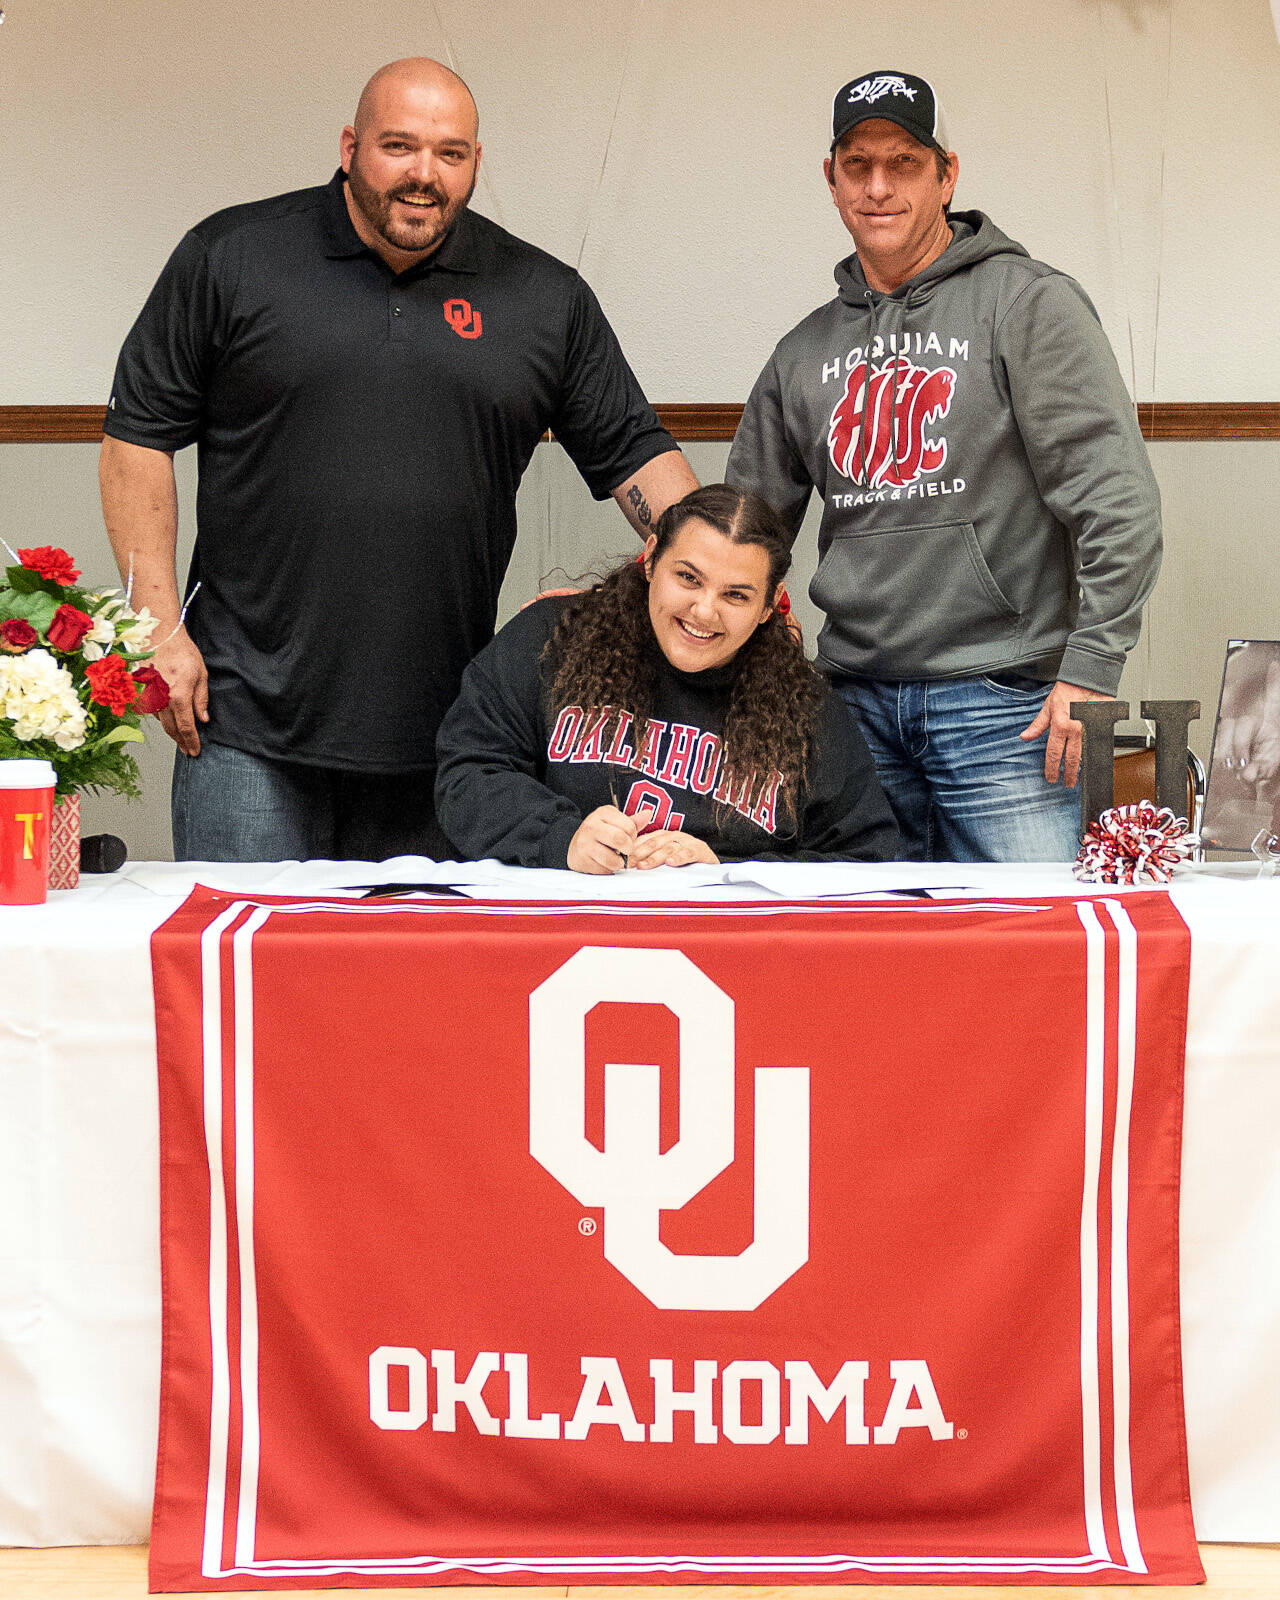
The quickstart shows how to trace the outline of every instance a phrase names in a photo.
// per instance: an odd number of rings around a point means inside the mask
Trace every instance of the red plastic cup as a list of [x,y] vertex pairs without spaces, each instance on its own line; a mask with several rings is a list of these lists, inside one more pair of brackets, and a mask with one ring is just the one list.
[[51,762],[31,759],[0,759],[0,904],[37,904],[46,901],[51,829],[56,776]]

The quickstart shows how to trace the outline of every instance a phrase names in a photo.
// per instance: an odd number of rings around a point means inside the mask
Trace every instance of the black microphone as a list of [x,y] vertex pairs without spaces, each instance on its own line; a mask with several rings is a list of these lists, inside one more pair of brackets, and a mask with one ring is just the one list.
[[112,873],[124,865],[128,855],[127,847],[122,839],[112,834],[100,834],[82,838],[80,846],[80,870],[85,873]]

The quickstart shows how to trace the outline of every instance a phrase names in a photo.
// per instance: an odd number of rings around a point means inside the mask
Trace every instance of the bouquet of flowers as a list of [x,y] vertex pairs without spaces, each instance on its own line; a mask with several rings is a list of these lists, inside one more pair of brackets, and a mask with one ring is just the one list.
[[8,567],[0,584],[0,758],[45,758],[56,770],[58,799],[84,789],[111,791],[135,798],[139,793],[139,768],[129,746],[142,741],[141,716],[163,710],[169,701],[168,686],[155,668],[146,664],[152,654],[151,635],[158,623],[145,607],[135,613],[126,594],[116,589],[95,592],[76,587],[80,573],[65,550],[48,546],[17,551],[17,564]]

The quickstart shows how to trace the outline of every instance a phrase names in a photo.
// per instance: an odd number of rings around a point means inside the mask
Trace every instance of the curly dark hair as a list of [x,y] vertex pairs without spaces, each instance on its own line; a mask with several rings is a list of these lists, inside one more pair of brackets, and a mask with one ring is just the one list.
[[[637,753],[643,749],[661,654],[649,618],[647,577],[640,563],[630,560],[569,601],[542,655],[555,711],[567,704],[631,713]],[[781,774],[780,810],[793,820],[812,750],[819,711],[826,692],[823,678],[804,655],[781,612],[774,610],[739,650],[722,737],[725,769],[734,790],[752,774],[763,784],[774,770]],[[761,546],[769,556],[768,592],[772,596],[790,568],[790,536],[773,508],[759,496],[718,484],[701,487],[668,508],[657,521],[652,562],[660,562],[684,524],[695,518],[710,525],[736,544]]]

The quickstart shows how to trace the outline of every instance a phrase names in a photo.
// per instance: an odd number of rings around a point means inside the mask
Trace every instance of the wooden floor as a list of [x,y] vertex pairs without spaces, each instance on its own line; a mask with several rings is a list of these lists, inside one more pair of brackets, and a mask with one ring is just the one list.
[[[620,1600],[787,1600],[802,1595],[814,1600],[995,1600],[1003,1594],[1025,1600],[1099,1600],[1106,1596],[1141,1595],[1143,1587],[1083,1587],[901,1586],[737,1587],[718,1585],[701,1587],[665,1587],[439,1588],[418,1591],[439,1600]],[[97,1547],[0,1550],[0,1597],[4,1600],[139,1600],[146,1595],[146,1547]],[[1145,1588],[1152,1600],[1280,1600],[1280,1546],[1207,1545],[1200,1548],[1209,1583],[1205,1587]],[[289,1591],[297,1597],[340,1596],[345,1600],[388,1600],[397,1590]]]

